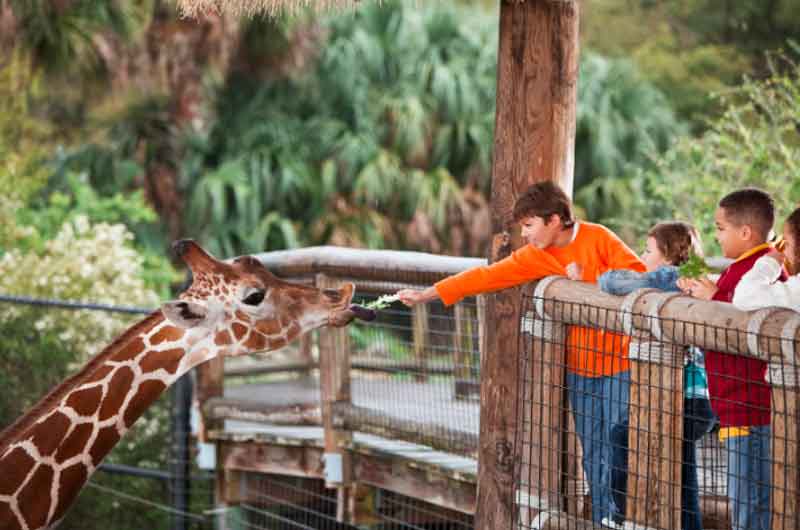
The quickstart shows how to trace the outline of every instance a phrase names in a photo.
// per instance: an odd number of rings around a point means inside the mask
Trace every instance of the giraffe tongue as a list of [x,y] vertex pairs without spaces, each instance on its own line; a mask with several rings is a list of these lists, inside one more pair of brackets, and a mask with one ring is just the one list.
[[371,321],[375,319],[377,315],[376,311],[364,307],[356,304],[352,304],[349,306],[349,310],[352,311],[356,318],[366,321]]

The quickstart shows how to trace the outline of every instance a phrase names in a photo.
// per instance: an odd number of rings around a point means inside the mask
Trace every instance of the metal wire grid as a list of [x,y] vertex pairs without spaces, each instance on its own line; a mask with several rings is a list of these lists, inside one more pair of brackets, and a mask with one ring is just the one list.
[[[608,334],[620,313],[587,305],[539,300],[547,305],[552,321],[532,318],[536,298],[524,298],[519,363],[516,449],[520,459],[516,475],[516,528],[543,528],[549,519],[567,526],[621,527],[632,519],[649,527],[694,529],[763,528],[795,524],[774,519],[797,511],[797,456],[796,387],[797,366],[787,366],[785,359],[771,359],[773,371],[781,372],[790,385],[769,385],[764,381],[767,364],[741,355],[699,354],[695,351],[642,336],[631,337],[638,356],[652,361],[631,363],[632,384],[614,384],[611,377],[601,377],[588,365],[566,366],[566,349],[580,350],[586,358],[620,346],[621,337]],[[710,403],[679,398],[675,390],[683,390],[687,358],[701,364],[711,356],[711,363],[705,363],[716,398],[712,412]],[[662,319],[660,324],[675,331],[673,336],[700,336],[730,345],[735,330]],[[718,410],[738,411],[739,424],[751,425],[746,438],[719,425]],[[574,326],[560,326],[577,320],[594,322],[591,333],[576,334]],[[622,356],[615,356],[606,367],[624,368]],[[734,343],[733,349],[747,353],[749,345]],[[781,339],[759,335],[760,344]],[[582,368],[589,379],[574,376]],[[773,418],[769,419],[770,389]],[[756,456],[742,458],[747,452]]]
[[229,528],[283,530],[309,529],[323,530],[465,530],[474,528],[473,516],[441,508],[423,501],[378,488],[361,485],[356,499],[358,519],[351,524],[338,522],[336,516],[337,506],[336,489],[325,489],[323,480],[247,472],[243,478],[242,495],[245,500],[239,506],[228,508],[225,523]]
[[[439,303],[411,310],[397,303],[379,312],[376,320],[369,323],[358,323],[351,334],[352,352],[352,403],[355,407],[349,419],[354,424],[378,423],[386,433],[393,433],[396,437],[456,454],[473,455],[477,445],[479,410],[479,359],[478,308],[474,298],[455,308],[447,308]],[[374,296],[360,298],[362,303],[368,303]]]

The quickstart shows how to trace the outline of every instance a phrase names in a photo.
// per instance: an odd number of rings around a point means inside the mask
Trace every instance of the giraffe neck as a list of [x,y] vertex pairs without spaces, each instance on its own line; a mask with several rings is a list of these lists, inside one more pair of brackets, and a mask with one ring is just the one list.
[[193,339],[191,334],[173,326],[157,311],[134,326],[92,360],[78,373],[54,389],[24,416],[0,434],[0,523],[0,528],[32,530],[49,527],[62,518],[67,508],[102,460],[146,409],[175,381],[191,368],[216,355],[218,349],[212,340]]

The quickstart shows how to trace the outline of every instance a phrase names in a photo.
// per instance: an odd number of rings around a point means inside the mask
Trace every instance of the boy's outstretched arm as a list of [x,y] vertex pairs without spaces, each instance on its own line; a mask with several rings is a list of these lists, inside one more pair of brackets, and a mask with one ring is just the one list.
[[400,301],[407,306],[411,307],[420,303],[425,303],[439,299],[439,296],[434,285],[423,290],[409,289],[402,289],[396,293]]

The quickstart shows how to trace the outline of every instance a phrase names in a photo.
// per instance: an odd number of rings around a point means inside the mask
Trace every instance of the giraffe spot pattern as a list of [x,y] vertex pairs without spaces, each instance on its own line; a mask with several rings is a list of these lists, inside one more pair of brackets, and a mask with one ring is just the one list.
[[0,495],[12,495],[28,474],[36,463],[34,459],[21,447],[16,447],[7,454],[0,462],[0,466],[4,471],[4,475],[0,481]]
[[0,528],[7,530],[22,530],[22,527],[19,521],[8,503],[0,501]]
[[87,385],[88,384],[99,381],[105,378],[115,367],[108,365],[103,365],[97,369],[91,376],[87,381]]
[[252,351],[264,349],[267,343],[267,339],[263,334],[257,333],[252,333],[248,338],[244,345],[247,350]]
[[217,333],[214,340],[215,345],[221,346],[228,345],[232,343],[232,339],[228,331],[224,330]]
[[162,368],[171,374],[175,373],[185,352],[180,348],[151,353],[140,362],[140,367],[143,373],[149,373]]
[[282,329],[280,321],[277,319],[270,319],[268,320],[262,320],[257,322],[255,326],[256,330],[266,335],[274,335],[279,333]]
[[49,493],[49,487],[53,480],[54,472],[50,466],[40,465],[35,471],[32,477],[20,491],[17,497],[19,508],[29,528],[40,528],[46,524],[50,506],[51,500]]
[[125,425],[129,428],[141,415],[144,411],[166,388],[166,384],[161,381],[149,380],[141,383],[135,396],[134,396],[124,414]]
[[48,419],[34,427],[34,434],[31,442],[37,449],[40,455],[45,456],[50,456],[56,450],[71,424],[69,418],[60,411],[51,415]]
[[235,313],[236,318],[241,321],[247,324],[250,324],[251,320],[250,316],[246,313],[238,309]]
[[179,328],[171,326],[166,326],[160,330],[150,338],[150,343],[153,345],[157,345],[163,342],[175,342],[182,338],[185,332]]
[[243,337],[247,334],[248,328],[238,322],[234,322],[231,327],[234,335],[237,341],[241,341]]
[[100,412],[99,419],[103,421],[117,414],[132,384],[134,375],[132,369],[125,367],[121,367],[114,375],[108,385],[108,392],[103,402]]
[[98,386],[77,390],[71,393],[66,401],[66,405],[76,411],[76,413],[82,416],[93,416],[99,407],[103,393],[102,387]]
[[58,521],[63,517],[67,509],[72,503],[79,493],[81,488],[88,479],[88,472],[86,468],[81,462],[62,470],[60,474],[59,482],[57,506],[52,521]]
[[93,465],[98,466],[103,457],[116,445],[120,439],[120,435],[115,425],[112,425],[99,430],[92,447],[89,452]]
[[83,423],[76,426],[64,442],[60,446],[58,451],[55,456],[56,460],[62,462],[84,452],[89,439],[94,429],[94,425],[90,423]]
[[120,350],[119,354],[113,356],[112,360],[119,362],[131,360],[141,353],[145,350],[145,345],[141,337],[137,337],[130,341],[125,347]]

